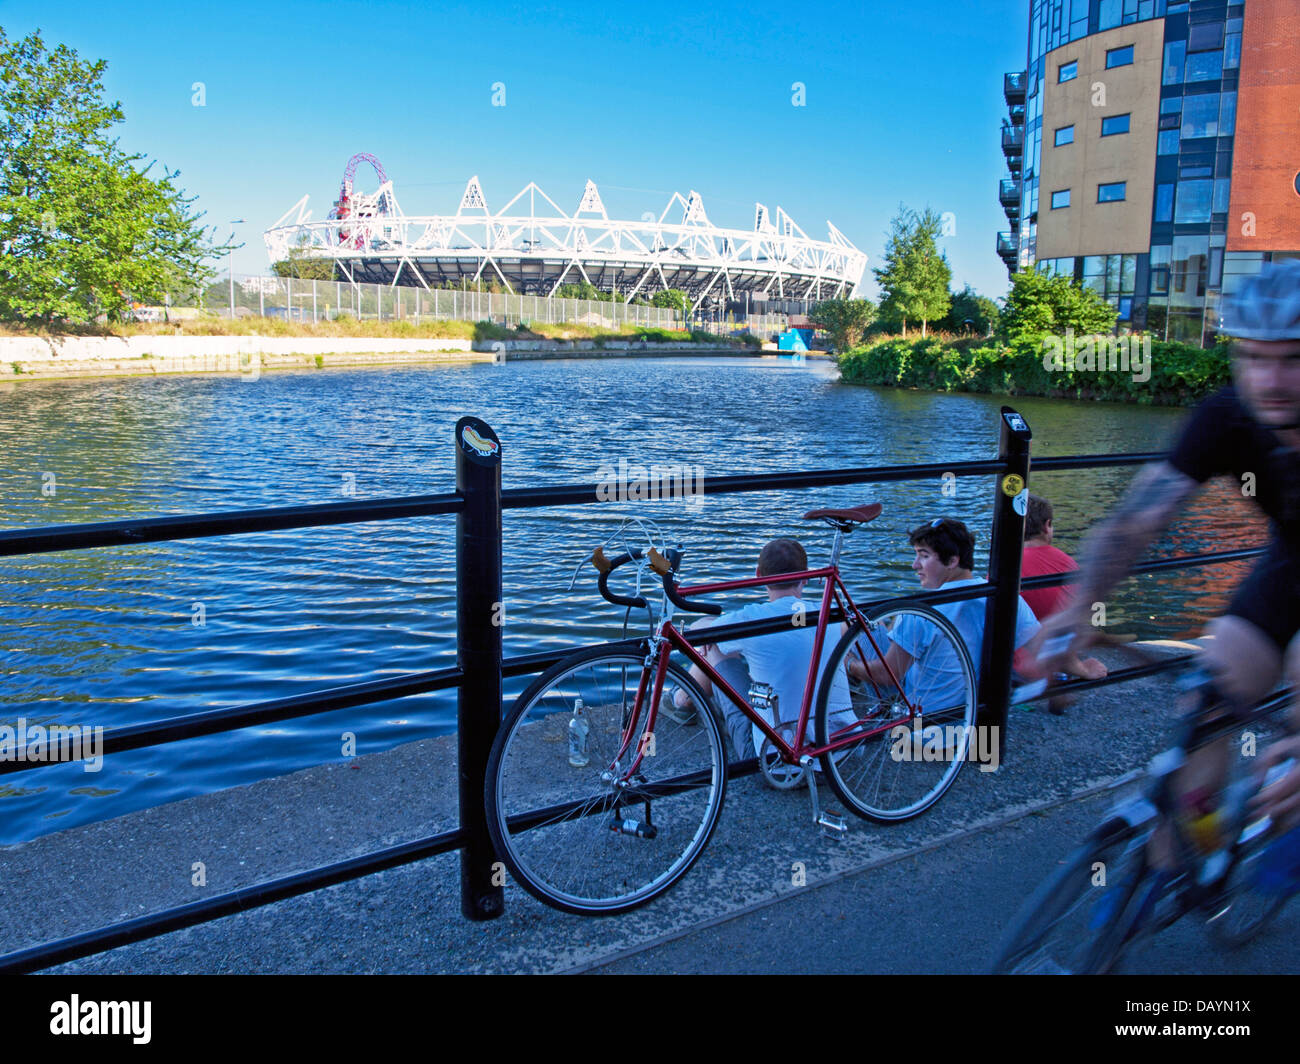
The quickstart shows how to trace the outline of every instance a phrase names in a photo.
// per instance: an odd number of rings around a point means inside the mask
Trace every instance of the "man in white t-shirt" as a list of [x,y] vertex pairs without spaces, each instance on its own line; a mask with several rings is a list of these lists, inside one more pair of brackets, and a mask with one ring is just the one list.
[[[902,618],[891,633],[891,643],[884,656],[894,676],[902,676],[904,692],[910,701],[919,699],[929,710],[939,710],[964,703],[960,670],[945,640],[936,640],[937,627],[911,616]],[[963,522],[949,518],[938,518],[910,532],[909,541],[916,553],[912,566],[924,590],[950,589],[986,583],[985,579],[972,576],[974,536]],[[978,598],[935,606],[936,610],[953,622],[968,648],[978,685],[987,600]],[[1018,601],[1014,648],[1019,649],[1033,637],[1040,627],[1032,611],[1021,596]],[[1105,666],[1094,658],[1081,661],[1073,654],[1065,666],[1068,673],[1091,679],[1106,676]],[[867,664],[876,683],[889,686],[889,673],[874,659]],[[850,671],[856,678],[865,678],[863,663],[854,656],[850,658]]]
[[[767,584],[767,599],[715,618],[702,620],[691,627],[738,623],[776,617],[791,617],[790,630],[747,637],[700,648],[706,659],[741,696],[746,696],[751,681],[770,685],[776,695],[777,728],[791,742],[803,701],[817,628],[818,604],[805,603],[801,596],[806,581]],[[726,697],[714,694],[711,681],[697,666],[690,671],[706,695],[711,695],[721,708],[738,759],[753,757],[766,736]],[[772,576],[803,571],[808,569],[806,551],[796,540],[783,538],[771,541],[761,551],[755,576]],[[826,633],[813,687],[814,696],[838,635],[834,628]],[[839,675],[832,689],[832,704],[849,705],[848,678]],[[688,720],[694,708],[665,703],[661,709],[680,721]],[[850,725],[855,719],[850,711],[830,720],[832,730]],[[811,707],[806,741],[813,739],[816,702]]]

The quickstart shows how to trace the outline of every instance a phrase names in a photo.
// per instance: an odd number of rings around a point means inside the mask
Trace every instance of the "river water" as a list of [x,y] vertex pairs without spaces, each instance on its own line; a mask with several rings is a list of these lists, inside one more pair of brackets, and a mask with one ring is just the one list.
[[[453,427],[460,415],[477,414],[499,432],[505,488],[596,481],[601,466],[685,464],[719,475],[993,458],[1001,398],[841,386],[832,366],[771,358],[560,361],[275,373],[250,382],[229,376],[53,381],[0,386],[0,528],[31,527],[148,515],[190,513],[451,491],[454,487]],[[454,664],[454,518],[430,518],[0,559],[0,723],[116,727]],[[941,513],[962,518],[977,531],[976,571],[985,571],[994,483],[984,478],[959,478],[952,498],[934,481],[507,512],[504,517],[505,653],[512,654],[620,637],[623,616],[598,597],[590,568],[567,590],[575,565],[629,513],[648,515],[685,548],[687,581],[751,576],[759,547],[775,535],[799,536],[815,566],[828,557],[830,531],[799,520],[806,508],[880,500],[884,515],[848,541],[841,568],[859,600],[916,589],[905,531]],[[455,692],[448,691],[116,755],[94,774],[75,764],[46,767],[0,778],[0,844],[341,758],[347,732],[360,754],[454,730]],[[1023,398],[1015,403],[1033,429],[1035,456],[1159,450],[1176,430],[1184,412],[1161,408]],[[1245,571],[1241,563],[1131,580],[1108,607],[1110,629],[1148,635],[1193,633]],[[1208,487],[1158,549],[1186,553],[1258,543],[1264,527],[1229,484]],[[1056,505],[1057,544],[1073,552],[1084,529],[1114,503],[1134,469],[1041,473],[1032,485]],[[508,699],[527,681],[508,682]]]

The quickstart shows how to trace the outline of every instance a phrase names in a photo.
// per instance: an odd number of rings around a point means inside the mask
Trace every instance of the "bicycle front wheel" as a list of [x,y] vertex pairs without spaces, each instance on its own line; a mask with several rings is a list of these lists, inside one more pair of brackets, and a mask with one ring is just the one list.
[[[724,798],[726,763],[721,734],[700,690],[684,670],[670,664],[663,688],[669,697],[683,691],[697,710],[683,724],[660,711],[651,731],[648,704],[633,716],[644,665],[643,654],[611,654],[595,648],[559,662],[535,681],[513,706],[495,740],[487,768],[486,805],[489,830],[497,850],[517,882],[539,900],[565,911],[587,915],[611,915],[642,905],[675,883],[702,853],[716,825]],[[577,752],[570,741],[575,704],[580,698],[587,730]],[[653,677],[648,675],[645,702],[649,701]]]
[[1068,858],[1062,867],[1041,883],[1019,911],[1004,936],[992,968],[993,974],[1100,974],[1110,971],[1127,941],[1128,924],[1125,915],[1147,871],[1144,853],[1147,834],[1118,819],[1098,830]]
[[[969,653],[955,626],[939,612],[920,604],[879,607],[866,614],[869,632],[853,622],[833,651],[822,678],[817,704],[816,736],[819,746],[860,735],[859,740],[822,755],[822,768],[833,791],[857,815],[883,823],[897,822],[916,816],[935,803],[954,782],[971,749],[977,708],[976,680]],[[902,689],[870,679],[867,664],[887,654],[894,638],[914,652],[914,660],[901,679]]]

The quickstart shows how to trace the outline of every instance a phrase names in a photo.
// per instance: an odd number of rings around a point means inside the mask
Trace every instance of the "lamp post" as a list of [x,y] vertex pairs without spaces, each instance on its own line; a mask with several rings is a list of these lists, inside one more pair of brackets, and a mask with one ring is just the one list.
[[[233,242],[235,234],[232,227],[231,242],[229,252],[229,302],[230,316],[233,323],[235,315],[234,310],[234,290],[233,267],[233,251],[235,246]],[[230,220],[230,225],[244,224],[244,219]]]

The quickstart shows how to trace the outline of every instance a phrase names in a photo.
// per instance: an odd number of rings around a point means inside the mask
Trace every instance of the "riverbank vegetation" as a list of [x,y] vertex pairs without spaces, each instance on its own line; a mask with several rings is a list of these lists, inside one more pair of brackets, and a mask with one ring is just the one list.
[[817,305],[810,317],[828,332],[838,356],[842,379],[845,383],[939,390],[1137,402],[1152,405],[1180,405],[1195,403],[1230,382],[1230,357],[1225,341],[1208,348],[1117,330],[1117,310],[1094,291],[1077,286],[1070,278],[1029,271],[1016,274],[1002,307],[969,289],[951,296],[947,312],[933,336],[896,335],[897,321],[886,320],[884,309],[891,295],[885,291],[879,312],[866,300],[836,300]]

